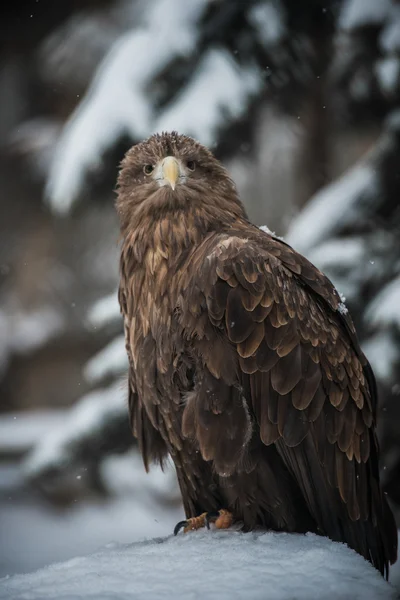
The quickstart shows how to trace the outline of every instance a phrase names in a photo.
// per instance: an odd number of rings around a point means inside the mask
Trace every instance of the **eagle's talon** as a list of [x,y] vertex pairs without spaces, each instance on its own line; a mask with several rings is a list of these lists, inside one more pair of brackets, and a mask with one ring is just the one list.
[[206,513],[205,520],[205,524],[208,530],[210,529],[210,523],[215,523],[218,519],[220,516],[220,511],[212,511],[214,512],[210,512]]
[[184,529],[184,534],[191,530],[196,530],[205,526],[207,513],[203,512],[200,516],[189,518],[185,520],[180,522],[175,526],[174,531],[174,535],[177,535],[182,528]]
[[208,513],[209,521],[213,522],[217,529],[227,529],[231,526],[233,521],[233,517],[232,513],[225,509],[220,510],[212,513]]
[[174,529],[174,535],[176,536],[182,528],[186,528],[187,524],[188,526],[188,521],[186,520],[184,520],[177,523]]
[[210,523],[213,523],[217,529],[225,529],[230,527],[234,516],[228,511],[222,508],[221,510],[202,513],[201,515],[177,523],[174,529],[174,535],[176,536],[183,527],[185,533],[191,530],[196,530],[205,527],[209,530],[210,528]]

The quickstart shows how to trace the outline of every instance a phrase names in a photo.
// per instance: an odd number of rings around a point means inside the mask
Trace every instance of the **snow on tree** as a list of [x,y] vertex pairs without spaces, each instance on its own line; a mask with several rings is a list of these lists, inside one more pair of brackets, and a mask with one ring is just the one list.
[[82,398],[73,408],[64,422],[49,433],[36,445],[24,463],[25,474],[32,482],[36,482],[44,492],[59,487],[67,487],[80,471],[84,470],[86,484],[99,492],[105,492],[106,488],[101,475],[101,464],[106,455],[125,452],[132,447],[133,441],[126,414],[125,393],[120,384],[114,384],[106,388],[97,389]]
[[225,153],[229,155],[229,133],[244,121],[249,121],[250,109],[267,93],[277,101],[288,88],[306,89],[307,80],[312,78],[317,55],[313,43],[313,28],[318,23],[327,34],[331,33],[330,8],[336,2],[327,2],[324,12],[314,5],[305,13],[300,13],[290,0],[255,0],[245,3],[235,0],[215,3],[211,0],[194,0],[189,4],[183,0],[157,0],[142,6],[144,15],[137,26],[126,33],[115,42],[101,63],[86,94],[66,124],[56,151],[47,185],[47,200],[55,212],[66,214],[81,196],[87,176],[101,168],[103,156],[125,136],[133,143],[156,131],[175,129],[195,137],[208,146],[225,145]]
[[[127,370],[127,360],[123,335],[119,334],[101,351],[89,360],[84,370],[84,375],[92,385],[100,386],[85,396],[71,409],[68,419],[37,443],[25,461],[24,468],[25,475],[45,493],[60,492],[57,488],[66,489],[77,473],[84,469],[86,485],[100,493],[107,493],[106,485],[101,468],[104,460],[109,454],[117,454],[125,452],[133,446],[134,442],[128,421],[126,385],[122,377]],[[88,325],[94,327],[105,327],[111,324],[120,316],[116,293],[95,303],[88,315]],[[113,383],[106,387],[102,387],[106,381],[112,379]]]
[[44,306],[39,309],[32,311],[27,311],[17,307],[14,303],[8,302],[0,312],[0,334],[1,338],[0,355],[0,376],[7,366],[9,360],[12,355],[22,355],[31,352],[40,347],[56,336],[64,329],[63,316],[51,306]]

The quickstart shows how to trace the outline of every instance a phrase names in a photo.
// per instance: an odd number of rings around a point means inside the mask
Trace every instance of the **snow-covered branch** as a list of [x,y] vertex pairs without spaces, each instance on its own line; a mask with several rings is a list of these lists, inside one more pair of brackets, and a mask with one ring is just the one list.
[[[101,390],[96,390],[83,397],[69,413],[65,421],[46,435],[35,447],[25,462],[24,469],[29,478],[35,479],[43,474],[61,472],[65,469],[71,469],[78,464],[98,462],[109,452],[128,449],[133,443],[128,421],[128,416],[126,402],[126,394],[122,387],[121,381]],[[125,430],[125,438],[119,434]]]
[[304,209],[293,222],[286,236],[288,242],[301,252],[306,252],[339,232],[345,226],[354,226],[360,218],[360,207],[368,208],[368,204],[373,210],[374,202],[374,197],[377,193],[378,189],[377,175],[371,163],[372,158],[369,154],[341,177],[325,187],[310,200]]

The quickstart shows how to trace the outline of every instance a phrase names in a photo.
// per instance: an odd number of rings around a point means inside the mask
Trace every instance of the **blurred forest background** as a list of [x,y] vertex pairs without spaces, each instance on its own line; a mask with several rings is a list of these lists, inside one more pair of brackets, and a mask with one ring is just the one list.
[[129,146],[156,131],[176,129],[210,146],[232,173],[252,220],[275,231],[326,272],[342,293],[356,323],[362,345],[376,372],[380,395],[379,418],[383,484],[398,518],[400,511],[400,2],[392,0],[203,0],[32,0],[1,5],[0,31],[0,574],[26,571],[48,563],[95,550],[99,545],[170,533],[182,513],[173,471],[144,473],[128,424],[125,382],[126,360],[116,291],[118,279],[118,228],[114,207],[117,166]]

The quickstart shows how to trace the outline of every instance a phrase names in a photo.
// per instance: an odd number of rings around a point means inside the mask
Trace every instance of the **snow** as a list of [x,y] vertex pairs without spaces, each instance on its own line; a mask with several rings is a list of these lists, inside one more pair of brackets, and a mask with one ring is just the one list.
[[394,383],[397,376],[396,366],[398,363],[398,343],[390,331],[380,331],[366,341],[362,345],[364,352],[371,364],[378,380]]
[[284,241],[284,238],[281,236],[276,235],[276,233],[270,230],[268,226],[264,225],[258,227],[263,231],[276,239],[281,240],[279,241]]
[[[28,493],[18,495],[8,475],[10,490],[1,490],[0,501],[0,577],[34,570],[55,562],[93,553],[111,543],[131,543],[147,537],[171,535],[175,525],[182,517],[182,511],[175,471],[169,463],[163,473],[159,467],[153,466],[147,475],[144,470],[143,463],[137,451],[131,451],[122,456],[108,457],[102,467],[110,497],[75,502],[68,508],[55,507],[45,503],[39,503],[37,497],[28,497]],[[15,483],[21,485],[22,474],[14,474]],[[86,476],[82,470],[82,480]],[[1,476],[5,475],[2,467]]]
[[190,83],[185,88],[183,92],[174,100],[157,121],[152,132],[177,130],[181,133],[193,136],[206,146],[213,146],[217,138],[218,129],[227,121],[237,119],[243,115],[252,96],[256,94],[262,85],[259,70],[256,66],[239,66],[225,49],[214,49],[206,53]]
[[394,56],[389,56],[377,62],[375,67],[380,87],[384,94],[390,95],[396,92],[399,80],[400,70],[400,66],[399,59]]
[[276,235],[275,234],[275,232],[271,231],[267,225],[263,225],[259,227],[262,231],[272,236]]
[[39,441],[48,431],[60,425],[66,417],[67,411],[63,410],[39,410],[35,411],[27,411],[15,413],[8,413],[0,415],[0,454],[18,453],[19,454],[31,449],[33,445]]
[[385,121],[385,128],[390,131],[392,131],[396,134],[400,129],[400,110],[396,109],[391,112],[388,116]]
[[14,130],[10,136],[8,141],[10,152],[14,155],[24,157],[33,174],[42,181],[48,176],[49,168],[53,154],[57,139],[60,133],[61,125],[60,121],[49,117],[35,117],[19,124],[18,128]]
[[346,0],[339,19],[339,28],[346,30],[352,29],[369,25],[378,25],[385,21],[391,9],[391,0]]
[[[62,81],[65,88],[84,88],[97,65],[120,33],[114,14],[107,15],[112,18],[107,18],[105,11],[86,11],[82,10],[68,18],[60,27],[54,30],[46,37],[39,50],[39,63],[42,77],[50,83]],[[127,25],[132,19],[129,13],[129,2],[116,2],[124,6]],[[115,8],[111,5],[108,12],[115,13]]]
[[101,473],[108,489],[119,498],[128,495],[132,497],[141,498],[142,504],[146,506],[158,500],[162,506],[177,505],[181,511],[181,499],[175,469],[170,458],[166,459],[163,471],[158,465],[153,464],[147,473],[144,467],[142,458],[137,449],[133,449],[121,455],[107,456],[101,466]]
[[4,310],[0,310],[0,374],[7,365],[10,355],[17,354],[23,355],[44,346],[48,342],[56,337],[64,328],[64,320],[61,314],[56,310],[49,306],[43,306],[35,310],[25,311],[10,303],[10,309],[7,305]]
[[5,320],[1,327],[6,326],[6,331],[2,333],[2,344],[6,341],[10,352],[23,354],[31,351],[43,345],[62,331],[64,324],[63,319],[59,312],[49,306],[43,306],[35,310],[25,311],[14,307],[9,313],[6,309],[4,316]]
[[[286,236],[286,241],[300,252],[305,252],[323,241],[328,237],[340,230],[345,223],[357,222],[361,203],[367,203],[378,188],[377,176],[369,163],[369,156],[348,171],[341,177],[317,192],[293,222]],[[314,226],[318,222],[318,227]]]
[[49,306],[40,308],[35,311],[22,313],[18,312],[8,317],[11,318],[10,327],[12,332],[13,346],[20,353],[31,352],[32,350],[41,346],[50,339],[56,336],[63,329],[64,323],[62,318],[58,311]]
[[392,53],[399,52],[400,48],[400,8],[397,6],[393,6],[392,11],[391,18],[387,26],[384,28],[380,37],[380,45],[383,51],[388,53]]
[[101,64],[85,97],[71,117],[62,134],[54,159],[46,189],[46,197],[53,211],[60,214],[67,213],[80,194],[86,173],[100,168],[102,154],[123,134],[129,134],[133,140],[145,137],[151,133],[154,122],[154,109],[148,91],[150,82],[168,63],[181,56],[188,56],[195,50],[198,35],[197,22],[210,0],[195,0],[189,3],[185,0],[158,0],[150,4],[143,27],[128,32],[115,43]]
[[249,11],[249,19],[251,23],[255,28],[257,36],[262,44],[266,47],[278,44],[281,40],[285,33],[284,15],[280,2],[276,0],[270,0],[269,2],[257,4]]
[[396,598],[396,592],[369,563],[346,546],[312,534],[246,533],[230,530],[226,531],[200,531],[174,537],[156,538],[129,544],[111,544],[91,556],[74,558],[64,563],[54,564],[31,574],[17,575],[0,579],[0,597],[16,600],[53,600],[55,592],[60,600],[75,600],[86,598],[109,600],[202,598],[223,600],[248,599],[289,600],[334,599],[373,600]]
[[400,330],[400,275],[389,283],[377,294],[377,295],[368,307],[365,316],[366,322],[373,327],[390,327],[397,326]]
[[24,465],[25,473],[30,477],[35,477],[39,472],[69,464],[71,453],[75,444],[82,444],[83,439],[92,437],[96,431],[100,430],[105,422],[109,422],[113,419],[118,418],[122,415],[126,415],[127,420],[126,390],[124,390],[121,382],[117,382],[104,389],[93,391],[82,398],[68,414],[66,420],[58,427],[50,430],[36,446],[28,457]]
[[365,254],[365,243],[362,237],[355,237],[329,240],[312,249],[310,256],[313,263],[317,264],[321,270],[340,264],[343,267],[350,268],[361,261]]
[[348,314],[348,309],[345,303],[346,299],[346,297],[341,293],[336,290],[339,296],[341,301],[338,305],[337,311],[342,315],[344,315]]
[[118,300],[117,292],[116,291],[111,294],[98,300],[91,308],[87,316],[88,323],[93,327],[102,327],[114,321],[122,321],[120,306]]
[[91,383],[95,383],[100,381],[109,376],[113,376],[121,374],[127,371],[128,367],[128,362],[125,345],[125,339],[123,333],[115,338],[104,348],[100,351],[87,362],[84,368],[84,377]]
[[[27,572],[44,567],[56,561],[63,561],[95,552],[109,543],[128,543],[149,536],[164,536],[171,533],[175,525],[182,517],[182,509],[175,506],[162,506],[148,498],[144,503],[142,496],[126,496],[95,503],[76,503],[69,511],[51,510],[48,505],[40,506],[36,503],[28,506],[11,500],[7,506],[2,505],[0,516],[0,577],[15,573]],[[12,600],[12,594],[8,595],[0,582],[0,599]],[[54,595],[53,599],[68,600],[65,596]],[[98,596],[88,596],[94,599]]]

